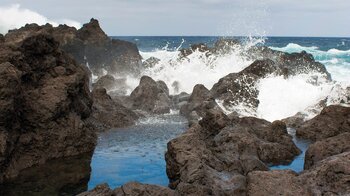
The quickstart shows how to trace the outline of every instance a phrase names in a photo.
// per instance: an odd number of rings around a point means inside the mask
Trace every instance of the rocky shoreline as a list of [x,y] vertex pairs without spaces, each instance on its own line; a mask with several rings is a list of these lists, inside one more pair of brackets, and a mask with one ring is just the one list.
[[[257,82],[268,75],[282,76],[286,78],[299,74],[313,72],[318,74],[310,82],[316,85],[321,80],[331,82],[332,78],[324,66],[306,52],[288,54],[259,46],[252,47],[247,54],[254,62],[238,73],[231,73],[220,79],[210,90],[200,84],[196,85],[190,95],[185,93],[170,95],[168,86],[162,81],[156,81],[150,77],[141,75],[142,70],[157,63],[157,59],[142,60],[136,45],[125,41],[110,39],[100,27],[97,20],[93,19],[79,30],[63,25],[58,26],[29,24],[0,37],[0,184],[12,181],[24,170],[51,160],[86,155],[91,158],[96,145],[97,133],[106,129],[131,126],[140,118],[146,118],[151,115],[162,115],[176,109],[189,120],[189,130],[168,143],[165,155],[169,187],[164,187],[131,182],[113,190],[104,184],[80,195],[225,195],[343,195],[350,194],[350,108],[339,105],[325,105],[321,100],[319,107],[323,109],[318,116],[308,120],[302,114],[279,121],[272,122],[253,117],[244,117],[235,112],[227,113],[229,108],[242,104],[256,110],[259,104]],[[299,174],[290,170],[270,171],[269,166],[290,163],[300,152],[287,131],[288,126],[296,127],[296,137],[313,141],[306,153],[304,171]],[[185,58],[197,50],[212,56],[227,52],[232,46],[240,45],[236,40],[218,40],[213,47],[200,44],[181,50],[179,58]],[[128,96],[125,92],[125,79],[113,77],[115,73],[122,75],[133,75],[140,78],[139,84]],[[338,103],[349,104],[349,96]],[[98,77],[91,85],[91,80],[93,75]],[[85,163],[84,170],[89,167]]]

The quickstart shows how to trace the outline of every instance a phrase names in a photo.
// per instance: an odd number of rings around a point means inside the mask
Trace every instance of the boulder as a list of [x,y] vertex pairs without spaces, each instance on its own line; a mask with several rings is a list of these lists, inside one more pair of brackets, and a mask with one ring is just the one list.
[[26,38],[18,42],[5,41],[5,43],[0,45],[0,116],[0,182],[5,181],[18,175],[21,170],[38,164],[42,164],[51,159],[74,156],[85,153],[92,154],[96,143],[96,134],[93,128],[86,120],[91,115],[92,100],[89,89],[89,79],[87,70],[59,48],[59,43],[51,36],[47,34],[38,34]]
[[301,182],[306,186],[311,194],[310,195],[350,195],[350,188],[349,184],[350,178],[350,152],[346,152],[341,154],[335,155],[319,162],[309,170],[307,170],[300,175]]
[[350,132],[346,132],[336,136],[321,140],[318,141],[310,145],[306,152],[305,156],[305,160],[304,169],[308,169],[310,168],[318,162],[324,159],[334,155],[340,154],[344,152],[350,151]]
[[204,43],[200,43],[198,44],[194,44],[190,46],[190,48],[185,49],[181,49],[180,52],[180,57],[186,57],[190,55],[194,52],[196,51],[203,52],[207,52],[209,51],[209,47],[205,44]]
[[105,88],[109,93],[111,93],[116,96],[123,96],[127,94],[128,85],[126,83],[126,78],[116,78],[111,75],[108,75],[108,74],[99,78],[92,86],[95,89],[101,88]]
[[151,57],[147,59],[142,63],[142,64],[144,68],[152,68],[160,62],[161,60],[155,57]]
[[183,105],[187,104],[190,97],[190,95],[189,94],[185,92],[181,92],[180,94],[174,95],[170,95],[171,100],[173,104],[173,108],[177,109],[179,110]]
[[247,195],[256,196],[261,196],[268,195],[272,196],[283,195],[300,195],[306,196],[310,195],[307,190],[304,186],[298,179],[298,174],[290,170],[276,170],[272,171],[254,171],[248,174],[247,179]]
[[249,173],[247,183],[247,195],[304,195],[308,196],[317,195],[346,195],[350,194],[350,188],[349,184],[350,176],[350,151],[345,153],[339,154],[328,158],[318,163],[313,167],[308,170],[306,170],[299,175],[291,171],[254,171]]
[[304,124],[305,120],[305,119],[307,115],[303,113],[299,112],[296,115],[289,117],[286,118],[281,120],[282,121],[285,123],[286,123],[287,127],[294,128],[295,128],[295,129],[300,127],[303,122]]
[[220,38],[220,39],[216,41],[213,48],[211,48],[211,52],[215,54],[225,54],[231,52],[236,49],[236,47],[242,46],[241,45],[241,43],[237,40],[236,39]]
[[137,120],[139,116],[129,109],[125,107],[119,102],[115,99],[113,100],[107,93],[105,89],[102,88],[98,89],[94,89],[92,93],[93,97],[92,116],[91,114],[90,120],[94,121],[95,126],[103,128],[103,129],[118,128],[130,126],[135,124],[136,120]]
[[94,89],[100,88],[104,88],[108,91],[113,89],[117,85],[117,80],[111,75],[107,75],[109,74],[105,75],[99,78],[92,86]]
[[285,124],[281,121],[277,121],[273,123],[260,119],[250,117],[229,119],[225,114],[218,110],[210,109],[199,123],[192,126],[185,132],[177,138],[170,141],[167,147],[168,149],[165,156],[167,165],[167,172],[170,182],[169,186],[174,189],[181,195],[195,194],[204,195],[246,195],[246,175],[250,172],[256,170],[268,170],[268,165],[287,163],[291,161],[300,151],[292,141],[292,137],[288,135]]
[[113,190],[111,190],[107,184],[104,184],[96,186],[93,190],[79,194],[78,196],[171,196],[175,195],[173,190],[172,190],[168,188],[155,185],[142,184],[137,182],[130,182],[120,187]]
[[17,30],[8,31],[10,32],[5,35],[5,39],[9,42],[17,43],[22,41],[29,36],[32,36],[38,34],[48,34],[54,37],[60,44],[60,48],[72,56],[80,64],[88,65],[94,74],[100,76],[102,73],[102,67],[111,74],[129,74],[138,75],[142,69],[141,56],[135,44],[129,42],[116,39],[112,39],[107,36],[100,27],[99,22],[95,19],[91,19],[89,23],[84,24],[82,28],[78,30],[73,27],[69,27],[66,25],[60,25],[57,27],[53,27],[52,25],[48,24],[41,26],[34,24],[29,24]]
[[207,109],[214,108],[214,107],[218,108],[217,104],[216,104],[215,100],[211,99],[210,91],[203,85],[202,84],[198,84],[194,86],[192,93],[187,102],[187,103],[183,104],[180,109],[180,114],[184,116],[189,120],[191,121],[193,120],[198,122],[199,118],[204,117]]
[[145,111],[149,113],[159,114],[170,113],[171,101],[169,97],[169,92],[168,88],[164,82],[160,81],[156,82],[151,78],[147,76],[143,76],[141,79],[139,84],[130,95],[130,108],[137,110],[141,110]]
[[321,113],[312,119],[305,122],[296,130],[296,135],[301,138],[316,141],[335,136],[342,133],[350,132],[350,107],[345,107],[338,105],[331,105],[323,109]]

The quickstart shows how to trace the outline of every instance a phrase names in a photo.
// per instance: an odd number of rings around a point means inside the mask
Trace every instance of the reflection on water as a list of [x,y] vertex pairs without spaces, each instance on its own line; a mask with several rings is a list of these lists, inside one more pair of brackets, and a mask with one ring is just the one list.
[[90,176],[91,169],[90,165],[91,161],[91,155],[86,154],[81,156],[48,161],[46,164],[23,170],[17,178],[0,186],[0,195],[13,196],[57,196],[68,196],[77,194],[87,190],[87,187]]
[[271,170],[277,170],[290,169],[298,173],[304,170],[304,165],[305,153],[311,143],[311,141],[298,138],[295,135],[295,129],[293,129],[289,128],[288,131],[289,134],[293,136],[293,140],[296,145],[302,152],[302,153],[297,156],[289,165],[279,165],[270,167]]
[[142,121],[135,126],[127,128],[111,130],[100,135],[98,143],[93,156],[91,165],[92,169],[91,177],[89,183],[89,189],[93,188],[98,184],[107,182],[111,188],[115,188],[130,181],[136,181],[144,183],[155,184],[167,186],[168,180],[166,173],[166,164],[164,158],[167,142],[183,132],[187,127],[186,121],[178,115],[167,115],[148,118]]

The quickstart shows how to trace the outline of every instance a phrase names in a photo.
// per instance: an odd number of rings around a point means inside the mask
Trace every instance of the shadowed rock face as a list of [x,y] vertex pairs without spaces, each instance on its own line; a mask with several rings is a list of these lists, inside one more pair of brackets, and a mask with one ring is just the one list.
[[167,85],[162,81],[155,81],[151,78],[147,76],[143,76],[141,79],[139,84],[130,95],[130,108],[138,110],[142,110],[149,113],[162,114],[170,112],[171,102],[169,95],[169,91]]
[[289,162],[301,151],[294,144],[291,137],[287,133],[285,124],[279,121],[272,123],[260,119],[252,118],[237,118],[229,119],[226,115],[219,111],[211,109],[199,123],[194,125],[182,135],[168,143],[168,150],[166,154],[167,170],[167,174],[170,180],[170,187],[176,189],[176,191],[183,195],[193,194],[232,195],[245,195],[246,191],[246,175],[250,172],[256,170],[268,170],[267,164],[279,164]]
[[51,160],[44,164],[23,170],[17,178],[0,185],[0,195],[12,196],[29,195],[59,195],[66,196],[78,194],[88,189],[88,182],[90,178],[91,166],[90,168],[91,158],[91,154],[84,154],[74,157],[64,158],[57,160]]
[[342,133],[350,132],[350,108],[336,105],[325,107],[320,114],[312,119],[304,123],[297,129],[296,134],[299,138],[308,139],[315,141],[335,136]]
[[44,33],[24,38],[23,40],[14,42],[7,40],[0,47],[0,162],[0,182],[16,176],[22,170],[37,164],[42,164],[48,160],[63,157],[75,156],[84,153],[92,153],[96,143],[96,136],[92,127],[85,121],[91,114],[92,99],[89,92],[87,71],[59,48],[59,43],[51,36]]
[[104,127],[104,129],[113,128],[117,128],[130,126],[135,124],[135,122],[139,117],[132,111],[123,106],[118,100],[114,99],[114,100],[107,94],[105,89],[94,89],[92,93],[93,97],[93,101],[94,101],[92,109],[92,114],[90,120],[98,127]]
[[110,39],[103,31],[100,27],[98,21],[94,19],[91,19],[90,23],[84,24],[82,28],[78,30],[73,27],[69,27],[65,25],[61,25],[57,27],[53,27],[49,24],[41,26],[34,24],[30,24],[17,30],[14,30],[5,35],[5,40],[16,43],[21,41],[27,37],[38,34],[49,34],[55,38],[59,42],[61,49],[73,56],[74,59],[79,63],[84,65],[88,63],[90,68],[94,74],[100,76],[102,73],[102,67],[111,74],[139,74],[142,67],[141,57],[135,44],[125,41],[114,39]]
[[[256,109],[259,104],[258,96],[259,92],[256,86],[259,80],[271,74],[287,77],[297,74],[304,73],[309,73],[316,72],[324,76],[325,78],[330,80],[329,74],[323,65],[314,61],[313,56],[303,52],[293,54],[281,53],[280,57],[271,58],[276,60],[265,59],[254,61],[252,64],[240,72],[236,73],[232,73],[222,78],[214,85],[210,91],[213,98],[222,100],[224,106],[229,108],[233,106],[242,105],[250,107],[248,108]],[[314,83],[317,83],[317,79],[315,79]]]
[[175,195],[173,190],[172,190],[168,188],[155,185],[141,184],[137,182],[130,182],[120,187],[113,190],[111,190],[107,184],[104,184],[96,186],[96,188],[88,192],[85,192],[78,195],[79,196],[97,196],[95,195],[102,196],[171,196]]
[[254,171],[249,174],[247,182],[248,186],[247,195],[304,195],[308,196],[315,195],[348,195],[350,192],[349,179],[350,181],[350,151],[345,153],[339,154],[328,158],[318,163],[310,169],[305,171],[299,175],[291,171],[286,170],[282,171]]
[[344,152],[350,151],[350,132],[346,132],[333,137],[332,137],[318,141],[309,146],[308,150],[306,151],[304,169],[308,169],[310,168],[318,162],[328,157],[335,155],[340,154]]

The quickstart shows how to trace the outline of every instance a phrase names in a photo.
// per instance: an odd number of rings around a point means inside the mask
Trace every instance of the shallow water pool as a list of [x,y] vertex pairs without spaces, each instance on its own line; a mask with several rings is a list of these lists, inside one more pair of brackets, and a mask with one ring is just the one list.
[[288,165],[279,165],[270,167],[271,170],[281,170],[290,169],[298,173],[304,170],[305,153],[311,143],[312,142],[308,140],[304,140],[296,137],[295,132],[297,131],[294,129],[288,128],[288,133],[293,136],[293,141],[296,145],[302,152],[302,153],[295,157],[295,159]]
[[166,165],[164,157],[167,143],[187,129],[187,124],[186,120],[178,115],[168,115],[152,117],[140,121],[136,126],[120,129],[115,129],[99,134],[98,144],[93,155],[91,165],[91,176],[88,185],[89,190],[102,183],[108,183],[111,188],[116,188],[130,181],[137,181],[142,183],[155,184],[167,186],[168,180],[166,173]]

